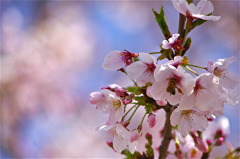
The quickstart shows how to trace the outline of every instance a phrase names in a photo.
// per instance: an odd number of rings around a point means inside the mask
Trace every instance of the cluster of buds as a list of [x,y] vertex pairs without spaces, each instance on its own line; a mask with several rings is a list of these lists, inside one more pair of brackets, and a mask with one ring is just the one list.
[[[220,129],[216,132],[213,139],[202,139],[202,133],[207,129],[209,121],[214,117],[222,115],[225,103],[235,105],[240,101],[238,90],[239,85],[237,77],[233,73],[229,72],[229,68],[232,62],[236,59],[233,56],[225,59],[220,59],[215,62],[207,61],[205,67],[190,64],[188,58],[184,55],[190,46],[191,38],[187,38],[187,35],[192,29],[208,20],[218,21],[221,17],[209,15],[213,12],[213,6],[211,2],[207,0],[201,0],[196,6],[188,1],[184,0],[173,0],[173,4],[187,22],[182,23],[180,33],[171,34],[165,20],[163,8],[162,7],[160,13],[153,11],[166,39],[162,41],[160,52],[148,53],[132,53],[126,50],[122,51],[111,51],[105,58],[102,66],[106,70],[111,70],[120,71],[124,73],[133,81],[133,85],[125,88],[117,85],[112,85],[102,88],[100,92],[95,92],[91,93],[90,103],[94,104],[104,113],[109,114],[108,120],[97,129],[107,134],[111,147],[119,153],[123,152],[126,155],[131,156],[137,148],[138,140],[142,135],[142,125],[146,116],[148,116],[147,122],[152,129],[157,123],[156,111],[163,109],[167,113],[163,135],[163,142],[159,149],[160,155],[165,158],[170,140],[169,138],[175,138],[176,148],[175,154],[179,159],[184,154],[176,134],[180,134],[184,138],[191,138],[191,142],[181,142],[187,149],[191,149],[190,158],[196,157],[198,151],[205,155],[209,155],[209,146],[217,146],[222,144],[226,137]],[[129,125],[135,113],[139,107],[145,108],[145,112],[140,123],[134,129],[130,129]],[[143,156],[151,156],[154,154],[146,152],[152,151],[150,139],[146,147],[146,151]],[[197,67],[205,70],[205,73],[199,74],[189,67]],[[167,58],[169,61],[163,64],[161,60]],[[127,148],[130,152],[130,154],[126,152]],[[157,57],[153,55],[161,54]]]

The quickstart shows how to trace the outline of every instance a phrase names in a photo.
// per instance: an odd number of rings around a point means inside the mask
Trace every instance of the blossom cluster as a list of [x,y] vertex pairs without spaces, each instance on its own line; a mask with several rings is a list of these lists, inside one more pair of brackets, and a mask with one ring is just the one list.
[[[162,21],[159,24],[166,39],[162,41],[160,52],[148,53],[133,53],[127,50],[121,51],[116,50],[109,53],[105,58],[102,67],[106,70],[111,70],[120,71],[124,73],[133,81],[134,85],[125,88],[116,84],[105,87],[98,92],[94,92],[90,94],[90,100],[91,104],[96,104],[97,109],[109,115],[108,119],[103,125],[99,126],[98,130],[106,134],[108,138],[108,143],[113,149],[119,153],[127,148],[132,154],[136,150],[137,142],[142,134],[142,124],[146,115],[148,115],[147,121],[150,128],[154,127],[159,119],[155,115],[158,110],[163,109],[167,112],[168,108],[172,108],[170,119],[170,126],[176,130],[175,137],[177,137],[179,132],[184,139],[185,146],[188,150],[194,146],[192,150],[196,151],[195,147],[202,152],[208,152],[208,146],[213,144],[213,140],[207,139],[203,140],[201,133],[207,129],[210,121],[224,113],[224,104],[237,105],[240,99],[238,90],[239,86],[237,76],[229,71],[230,65],[235,61],[234,57],[220,59],[215,62],[210,61],[203,67],[191,64],[186,56],[184,55],[189,47],[191,40],[185,39],[188,33],[199,24],[193,23],[199,20],[211,20],[216,21],[221,18],[218,16],[212,16],[213,6],[211,2],[207,0],[202,0],[196,5],[185,0],[173,0],[173,5],[187,20],[186,24],[185,35],[181,35],[181,33],[171,34],[168,29],[160,26],[165,23],[164,19],[157,19],[162,16],[163,11],[159,14],[154,11],[157,21]],[[146,111],[140,124],[131,130],[128,126],[135,112],[140,106],[144,107]],[[214,139],[215,141],[214,145],[219,145],[226,138],[220,130],[215,133]],[[177,140],[175,140],[176,146],[176,150],[175,154],[180,158],[182,151],[179,147]],[[197,67],[205,70],[205,73],[199,74],[189,67]],[[164,63],[161,60],[166,58],[169,60]],[[132,112],[128,120],[124,119]],[[154,54],[161,54],[158,58]],[[146,139],[149,140],[149,135],[146,135]]]

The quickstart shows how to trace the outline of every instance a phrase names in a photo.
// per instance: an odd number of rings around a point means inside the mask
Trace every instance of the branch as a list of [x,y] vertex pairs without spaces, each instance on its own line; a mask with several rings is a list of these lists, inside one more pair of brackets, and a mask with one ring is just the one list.
[[168,104],[165,109],[166,113],[166,119],[164,129],[164,137],[162,141],[161,146],[159,148],[159,152],[160,154],[159,159],[165,159],[167,157],[168,153],[168,149],[170,142],[173,137],[172,136],[172,127],[170,121],[170,117],[174,109],[174,107],[172,105]]

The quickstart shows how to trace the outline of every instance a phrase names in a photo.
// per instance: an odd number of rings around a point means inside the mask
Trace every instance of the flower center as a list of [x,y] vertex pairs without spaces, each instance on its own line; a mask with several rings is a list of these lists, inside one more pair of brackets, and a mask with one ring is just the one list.
[[176,89],[177,87],[178,92],[182,94],[183,94],[182,90],[176,86],[180,83],[180,82],[182,78],[176,75],[175,75],[169,79],[169,81],[166,91],[170,93],[170,95],[175,95],[176,93],[175,87]]
[[200,93],[202,89],[206,89],[201,85],[199,80],[198,79],[194,88],[194,93],[195,95],[199,94],[199,91]]
[[149,64],[147,63],[146,62],[147,67],[147,71],[151,72],[155,72],[154,71],[156,67],[154,64],[154,63]]
[[223,70],[219,69],[217,68],[219,67],[216,67],[213,72],[215,76],[219,77],[223,76],[222,75]]
[[127,66],[131,64],[132,63],[133,63],[132,59],[133,55],[132,53],[126,50],[124,50],[124,51],[120,53],[121,58],[122,60]]
[[115,110],[121,106],[121,101],[118,99],[110,98],[110,105],[108,106],[110,110]]

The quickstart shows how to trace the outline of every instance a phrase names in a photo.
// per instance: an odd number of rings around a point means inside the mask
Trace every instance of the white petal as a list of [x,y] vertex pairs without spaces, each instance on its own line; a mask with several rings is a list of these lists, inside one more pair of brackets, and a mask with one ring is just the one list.
[[180,121],[181,119],[181,115],[182,111],[177,108],[172,112],[170,119],[171,123],[172,126],[176,126]]
[[181,102],[179,106],[179,109],[184,110],[190,109],[194,107],[195,105],[196,100],[196,96],[193,94],[192,94],[188,96],[184,95]]
[[165,100],[165,98],[163,98],[163,96],[166,91],[167,85],[169,83],[165,82],[164,83],[162,82],[156,81],[158,82],[154,82],[150,90],[150,93],[155,100]]
[[238,80],[236,75],[230,72],[224,71],[221,76],[220,79],[220,85],[226,88],[234,89],[233,88],[238,84]]
[[167,99],[168,102],[172,105],[174,105],[179,104],[183,95],[184,94],[179,93],[177,89],[176,88],[176,92],[175,95],[173,95],[168,92],[167,93],[165,89],[165,94],[166,94],[168,95],[164,98]]
[[201,14],[206,15],[213,12],[214,8],[213,9],[213,4],[208,0],[201,0],[197,5],[198,9],[199,9]]
[[153,73],[152,72],[148,72],[146,71],[142,74],[141,75],[137,80],[138,81],[136,81],[139,86],[141,87],[146,85],[146,83],[151,82],[152,84],[155,80],[154,79]]
[[103,69],[108,70],[117,70],[123,67],[124,65],[125,67],[125,64],[123,60],[122,60],[120,55],[121,51],[116,50],[111,52],[105,57],[103,64],[102,65]]
[[188,8],[188,13],[189,11],[190,15],[196,14],[200,14],[200,10],[196,7],[198,6],[196,6],[192,3],[190,3],[187,8]]
[[114,135],[113,142],[113,148],[119,153],[120,153],[125,149],[127,148],[128,141],[121,136],[117,135]]
[[151,63],[156,63],[157,60],[156,57],[151,55],[152,54],[144,53],[139,53],[139,57],[144,63],[153,64]]
[[172,0],[174,6],[176,10],[184,15],[186,15],[186,13],[188,9],[187,10],[188,2],[187,4],[186,0]]
[[167,49],[171,48],[171,46],[170,46],[168,41],[167,40],[163,40],[162,43],[162,48]]
[[192,14],[192,16],[200,19],[207,20],[217,21],[220,20],[221,17],[219,16],[207,16],[200,14]]
[[139,61],[138,61],[136,62],[135,62],[126,67],[126,71],[128,75],[131,79],[137,79],[147,68],[147,67],[143,62]]
[[183,76],[183,78],[181,82],[182,86],[182,89],[184,90],[182,90],[184,94],[189,95],[193,92],[193,89],[195,85],[195,79],[192,77],[193,76],[187,73],[184,73]]
[[191,129],[189,121],[183,118],[178,125],[178,131],[184,136],[186,136]]

